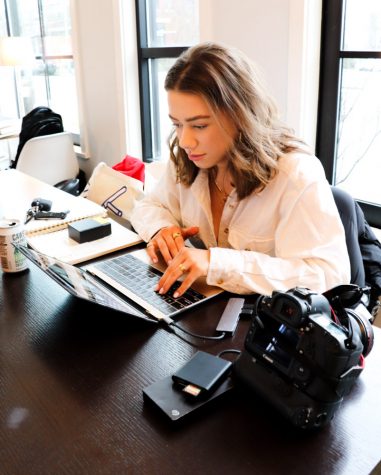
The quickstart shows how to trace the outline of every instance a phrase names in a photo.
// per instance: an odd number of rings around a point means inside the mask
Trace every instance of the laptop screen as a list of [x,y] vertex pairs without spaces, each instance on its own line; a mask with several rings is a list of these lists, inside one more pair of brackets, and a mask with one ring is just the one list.
[[156,321],[133,307],[113,293],[108,291],[107,288],[100,284],[89,274],[80,268],[67,264],[56,259],[23,246],[17,246],[20,251],[31,261],[35,264],[47,274],[69,293],[79,298],[141,318],[151,321]]

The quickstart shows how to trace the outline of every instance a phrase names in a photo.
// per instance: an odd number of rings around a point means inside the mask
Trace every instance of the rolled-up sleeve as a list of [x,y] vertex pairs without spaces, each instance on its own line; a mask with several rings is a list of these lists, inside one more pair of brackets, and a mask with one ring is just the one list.
[[151,237],[161,228],[173,225],[180,225],[181,213],[177,189],[178,185],[175,180],[174,172],[171,165],[169,164],[155,188],[141,200],[137,203],[131,216],[131,224],[142,239],[148,242]]

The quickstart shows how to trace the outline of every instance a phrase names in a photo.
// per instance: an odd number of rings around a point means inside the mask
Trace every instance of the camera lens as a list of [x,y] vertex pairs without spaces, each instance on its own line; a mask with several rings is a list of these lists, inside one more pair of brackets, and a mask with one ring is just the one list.
[[369,319],[369,313],[362,303],[354,309],[347,309],[347,312],[351,319],[352,325],[352,330],[359,336],[360,340],[363,345],[363,351],[362,353],[364,357],[368,355],[371,350],[373,346],[374,338],[374,331]]

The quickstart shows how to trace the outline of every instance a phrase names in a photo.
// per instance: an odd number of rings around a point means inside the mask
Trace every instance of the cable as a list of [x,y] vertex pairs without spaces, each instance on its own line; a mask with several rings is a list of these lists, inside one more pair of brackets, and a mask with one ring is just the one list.
[[219,357],[220,357],[224,354],[228,353],[232,353],[240,355],[241,354],[241,350],[233,349],[225,349],[227,350],[222,350],[221,352],[216,355]]
[[171,327],[174,327],[187,334],[195,338],[210,340],[222,340],[226,335],[226,333],[224,332],[217,336],[205,336],[196,334],[189,331],[185,329],[180,326],[175,322],[173,320],[167,324]]

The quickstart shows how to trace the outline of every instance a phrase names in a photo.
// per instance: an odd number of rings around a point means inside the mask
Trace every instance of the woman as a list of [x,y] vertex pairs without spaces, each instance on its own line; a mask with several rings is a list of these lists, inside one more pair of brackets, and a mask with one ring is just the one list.
[[[278,120],[276,107],[262,86],[255,72],[241,53],[213,43],[204,43],[191,48],[181,56],[167,74],[165,88],[168,94],[169,114],[174,126],[174,132],[170,138],[170,161],[163,177],[155,189],[136,206],[131,221],[136,230],[146,242],[150,258],[156,263],[160,252],[168,267],[155,290],[164,294],[183,273],[184,279],[175,296],[180,296],[198,277],[205,276],[208,283],[238,294],[257,293],[270,295],[273,290],[287,290],[296,286],[303,286],[317,292],[322,292],[339,284],[348,283],[350,270],[343,228],[320,161],[308,152],[303,143]],[[184,247],[184,241],[188,238],[194,247]]]

